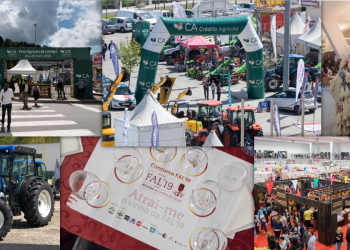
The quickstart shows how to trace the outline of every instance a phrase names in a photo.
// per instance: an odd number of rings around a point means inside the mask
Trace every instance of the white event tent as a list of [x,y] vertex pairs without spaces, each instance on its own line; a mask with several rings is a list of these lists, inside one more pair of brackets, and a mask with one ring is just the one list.
[[322,31],[321,24],[321,19],[319,18],[318,17],[314,24],[311,28],[309,32],[305,33],[299,37],[294,40],[297,44],[297,53],[302,55],[306,55],[310,50],[310,48],[315,48],[313,49],[321,50],[321,35]]
[[[153,127],[151,118],[154,111],[155,111],[157,115],[159,134],[159,146],[186,146],[185,131],[186,124],[184,120],[179,119],[168,112],[163,108],[155,98],[150,90],[148,90],[144,97],[134,110],[129,113],[130,127],[127,132],[127,146],[149,146],[151,143],[151,138]],[[123,139],[124,117],[115,119],[114,125],[115,127],[115,146],[123,146]]]
[[11,69],[7,70],[7,79],[10,79],[13,74],[29,75],[33,76],[33,80],[38,82],[39,78],[37,70],[35,70],[29,62],[28,60],[20,60],[16,66]]

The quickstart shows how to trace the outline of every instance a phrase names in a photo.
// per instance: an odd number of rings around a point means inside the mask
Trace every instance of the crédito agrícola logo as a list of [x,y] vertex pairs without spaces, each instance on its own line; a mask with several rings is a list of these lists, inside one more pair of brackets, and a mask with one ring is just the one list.
[[246,42],[249,43],[249,38],[247,39],[242,39]]
[[149,65],[148,64],[149,61],[148,60],[143,60],[143,62],[145,65]]
[[157,39],[155,38],[151,38],[152,43],[153,42],[156,42]]
[[177,24],[174,24],[174,27],[178,30],[182,30],[183,28],[183,24],[181,23]]

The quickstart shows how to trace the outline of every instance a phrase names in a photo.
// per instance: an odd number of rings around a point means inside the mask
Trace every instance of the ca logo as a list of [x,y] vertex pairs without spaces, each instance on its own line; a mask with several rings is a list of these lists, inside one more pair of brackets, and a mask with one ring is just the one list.
[[247,39],[242,39],[246,42],[249,43],[249,38]]
[[183,24],[181,23],[177,24],[174,24],[174,27],[178,30],[182,30],[183,28]]
[[151,38],[152,43],[153,42],[156,42],[156,38]]
[[143,60],[143,63],[146,65],[148,65],[148,60]]

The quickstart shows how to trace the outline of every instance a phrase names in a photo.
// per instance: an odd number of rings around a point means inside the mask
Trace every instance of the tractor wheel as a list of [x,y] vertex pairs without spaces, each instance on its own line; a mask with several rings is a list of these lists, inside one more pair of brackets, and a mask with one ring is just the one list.
[[199,146],[197,144],[197,140],[198,139],[195,138],[191,139],[190,144],[190,146]]
[[6,236],[8,232],[10,232],[13,222],[13,214],[11,209],[9,205],[7,205],[5,201],[1,199],[0,200],[0,239],[5,237]]
[[211,126],[211,130],[214,130],[216,134],[219,139],[220,140],[224,131],[224,127],[218,122],[214,122]]
[[190,145],[192,140],[194,137],[194,132],[192,130],[188,129],[185,131],[186,145]]
[[239,138],[237,132],[232,131],[230,128],[226,128],[224,132],[223,141],[224,146],[239,146]]
[[28,187],[27,195],[24,198],[24,202],[23,211],[25,215],[24,217],[28,223],[34,226],[40,227],[48,224],[51,219],[53,215],[54,205],[54,197],[53,192],[50,186],[47,182],[40,180],[33,180]]
[[277,79],[273,78],[269,78],[268,80],[267,78],[266,89],[267,91],[274,92],[278,90],[279,88],[279,83]]
[[168,65],[173,65],[172,58],[171,56],[167,56],[166,59],[167,66]]
[[263,132],[261,128],[259,131],[254,131],[254,136],[263,136]]
[[166,59],[164,54],[163,53],[159,55],[159,62],[164,62],[165,60]]

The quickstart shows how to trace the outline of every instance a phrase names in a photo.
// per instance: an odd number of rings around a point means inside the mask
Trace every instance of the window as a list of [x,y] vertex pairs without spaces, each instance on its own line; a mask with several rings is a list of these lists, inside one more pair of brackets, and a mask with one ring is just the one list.
[[150,14],[151,13],[146,12],[144,13],[140,13],[140,16],[144,19],[150,19],[154,17]]
[[15,155],[13,163],[12,178],[13,179],[16,181],[20,181],[27,173],[27,155]]
[[124,20],[122,19],[118,19],[117,23],[123,23]]
[[[308,99],[313,98],[313,96],[309,91],[308,93],[304,93],[305,98],[307,99],[310,98]],[[299,93],[298,98],[299,99],[300,99],[301,93]]]
[[10,174],[8,173],[9,167],[9,155],[0,155],[0,177],[1,175],[3,176],[7,176]]
[[281,93],[277,93],[275,96],[275,98],[286,98],[287,95],[286,92],[279,92]]
[[28,175],[33,175],[34,177],[35,173],[35,167],[34,156],[30,155],[28,155]]
[[114,25],[114,22],[110,20],[109,22],[108,20],[108,25]]
[[[245,127],[249,126],[255,122],[253,111],[247,111],[245,112],[244,113],[244,123]],[[234,119],[233,124],[241,125],[241,111],[234,111],[233,113],[232,111],[233,119]]]
[[295,99],[296,95],[296,93],[294,92],[289,91],[288,93],[287,91],[287,98],[291,98]]
[[219,106],[210,106],[209,109],[209,117],[211,118],[215,118],[219,117],[221,110],[222,112],[221,107],[222,109],[221,105],[217,105]]
[[132,94],[129,88],[127,87],[120,87],[118,88],[117,89],[115,95],[128,95]]
[[128,18],[127,20],[126,18],[126,23],[132,23],[134,21],[130,18]]
[[138,16],[135,12],[133,18],[136,19],[138,18]]
[[163,12],[163,17],[167,17],[167,13]]

